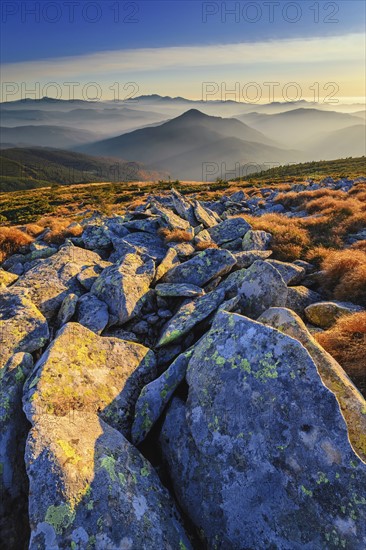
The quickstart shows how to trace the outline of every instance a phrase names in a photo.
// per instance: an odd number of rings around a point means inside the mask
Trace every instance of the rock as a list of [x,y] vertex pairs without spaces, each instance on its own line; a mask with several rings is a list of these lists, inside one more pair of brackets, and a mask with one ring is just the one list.
[[[24,268],[23,264],[20,262],[15,262],[17,263],[13,263],[8,269],[9,273],[11,273],[18,276],[18,277],[22,275],[24,272],[25,271]],[[6,266],[3,263],[4,267]],[[24,256],[23,258],[25,258]]]
[[213,242],[209,233],[207,230],[208,229],[204,229],[197,233],[197,234],[194,238],[194,243],[196,244],[205,243],[213,243]]
[[19,352],[26,352],[31,353],[40,349],[45,345],[49,337],[49,331],[47,322],[45,318],[29,298],[29,294],[25,291],[14,289],[14,287],[0,291],[0,369],[4,367],[13,354]]
[[146,321],[142,320],[143,321],[140,321],[134,325],[133,330],[136,334],[142,335],[146,335],[148,333],[149,329],[149,325]]
[[317,368],[323,382],[335,395],[347,425],[350,441],[354,450],[363,461],[366,462],[366,417],[365,412],[366,402],[364,398],[335,359],[328,354],[313,337],[301,319],[291,310],[284,308],[270,308],[260,316],[259,321],[269,325],[294,338],[300,342],[307,350],[311,356]]
[[22,409],[22,397],[24,381],[33,367],[33,360],[31,354],[19,352],[14,354],[0,374],[0,462],[1,466],[0,485],[0,531],[3,542],[7,548],[25,548],[28,534],[28,484],[24,462],[24,451],[28,428],[28,424]]
[[283,279],[287,285],[292,286],[296,285],[301,282],[305,275],[305,269],[297,265],[291,263],[283,262],[276,260],[267,260],[268,264],[269,263],[279,271]]
[[155,201],[153,201],[151,210],[153,214],[160,216],[166,225],[170,229],[179,229],[186,230],[190,229],[190,223],[163,206]]
[[150,233],[154,235],[157,234],[159,227],[160,229],[159,218],[157,217],[151,217],[146,219],[142,219],[132,220],[124,223],[124,227],[130,231],[145,232]]
[[136,335],[132,332],[119,328],[113,327],[113,328],[105,330],[103,334],[104,337],[110,337],[128,341],[133,342],[139,343],[139,341]]
[[171,269],[166,273],[162,279],[164,283],[186,283],[195,285],[201,287],[215,277],[228,273],[236,262],[232,254],[228,251],[216,249],[207,249],[186,262]]
[[142,388],[156,376],[156,364],[154,354],[147,348],[137,343],[124,341],[116,338],[101,337],[77,323],[69,323],[62,327],[35,367],[25,389],[24,409],[29,419],[50,415],[61,417],[79,411],[98,413],[103,420],[129,437],[133,411],[135,402]]
[[149,233],[141,232],[133,233],[120,240],[116,246],[116,251],[113,256],[117,258],[123,257],[131,250],[131,246],[135,248],[140,255],[145,255],[149,256],[156,261],[162,261],[166,254],[167,248],[164,244],[163,240],[157,235],[153,235]]
[[80,298],[77,305],[77,311],[76,320],[82,325],[97,334],[101,334],[107,325],[109,320],[108,308],[105,302],[102,302],[91,293],[87,293]]
[[116,317],[121,325],[134,317],[140,312],[152,281],[155,274],[155,265],[153,259],[147,258],[145,262],[141,256],[131,254],[127,254],[123,260],[115,265],[106,268],[92,286],[91,293],[108,305],[109,312]]
[[210,228],[215,226],[222,221],[218,215],[212,211],[205,207],[198,201],[194,201],[194,210],[195,216],[199,223],[203,224],[204,228]]
[[176,243],[172,242],[167,246],[174,249],[177,253],[180,258],[186,258],[193,255],[194,254],[196,250],[194,246],[190,243],[186,242]]
[[100,263],[100,256],[94,252],[77,247],[68,244],[61,247],[58,252],[51,257],[41,261],[34,267],[21,277],[18,280],[12,287],[29,289],[31,299],[48,320],[53,319],[67,294],[72,293],[81,295],[82,291],[78,281],[77,276],[83,268]]
[[208,231],[212,239],[216,244],[220,245],[226,242],[235,240],[244,236],[246,232],[251,229],[251,225],[242,218],[238,217],[225,220],[214,227],[209,228]]
[[198,225],[193,206],[190,200],[188,200],[182,195],[174,189],[171,190],[171,195],[173,202],[174,208],[179,216],[185,220],[189,222],[190,226],[194,227]]
[[272,250],[248,250],[246,251],[238,252],[233,254],[237,262],[236,267],[241,269],[250,267],[256,260],[264,260],[272,255]]
[[100,260],[100,262],[90,266],[85,267],[77,276],[77,279],[84,288],[89,291],[96,280],[104,269],[112,265],[112,263],[107,261]]
[[45,243],[37,242],[33,242],[29,247],[30,252],[25,256],[27,262],[31,262],[38,259],[44,259],[52,256],[57,252],[57,248],[53,246],[50,246]]
[[242,248],[242,240],[241,238],[237,238],[237,239],[223,243],[220,245],[222,249],[233,251],[240,251]]
[[163,319],[170,319],[173,315],[173,314],[169,309],[165,309],[160,308],[157,312],[158,316]]
[[26,413],[33,426],[28,437],[26,452],[26,463],[30,486],[29,511],[31,530],[30,548],[128,548],[191,548],[172,500],[152,467],[122,434],[127,430],[122,429],[132,410],[142,386],[150,381],[155,369],[151,363],[154,355],[141,345],[100,337],[79,325],[69,324],[64,327],[36,368],[36,372],[27,386],[24,400]]
[[106,224],[101,221],[93,223],[87,224],[82,235],[82,239],[86,248],[90,250],[99,249],[104,249],[108,248],[112,246],[112,242]]
[[238,291],[241,296],[241,311],[250,317],[256,318],[264,311],[270,307],[277,306],[284,306],[286,303],[288,291],[286,284],[278,270],[266,261],[256,260],[245,272],[241,284]]
[[76,294],[70,293],[64,298],[57,316],[56,323],[56,327],[60,327],[70,321],[75,313],[77,303],[79,298]]
[[305,269],[306,274],[312,273],[315,269],[314,265],[306,261],[302,260],[296,260],[292,263],[295,265],[297,265]]
[[308,305],[305,309],[305,315],[307,320],[315,326],[326,329],[332,326],[341,316],[348,315],[365,310],[361,307],[349,302],[328,301],[326,302],[319,302]]
[[205,294],[204,290],[197,286],[189,284],[181,284],[178,283],[174,284],[160,284],[156,285],[155,290],[158,296],[165,297],[181,297],[179,296],[188,297],[192,297],[201,296]]
[[225,296],[225,292],[222,290],[218,290],[210,293],[195,300],[183,304],[178,311],[167,324],[162,333],[158,342],[157,347],[161,347],[170,344],[184,335],[188,333],[199,323],[210,315],[214,311],[215,311],[224,300]]
[[288,293],[286,303],[286,307],[292,310],[296,313],[302,318],[304,317],[304,311],[306,307],[313,303],[321,301],[321,296],[315,291],[311,290],[304,286],[295,286],[288,288]]
[[242,241],[242,249],[245,251],[258,250],[262,251],[268,249],[272,240],[272,235],[268,232],[257,230],[248,230],[245,234]]
[[178,502],[202,536],[202,545],[211,548],[278,548],[285,549],[345,547],[354,548],[364,547],[366,543],[366,518],[363,489],[366,481],[366,466],[353,451],[349,443],[346,427],[335,397],[322,383],[313,360],[300,343],[272,328],[235,314],[220,312],[211,330],[195,347],[187,369],[188,396],[186,402],[175,396],[168,407],[160,436],[160,446]]
[[8,286],[15,282],[18,278],[19,276],[13,273],[8,272],[1,268],[0,269],[0,284],[5,284],[3,285]]
[[167,370],[158,378],[151,382],[143,388],[136,404],[135,411],[135,415],[131,433],[133,443],[137,445],[142,442],[160,417],[170,399],[177,388],[185,378],[186,370],[189,361],[194,350],[190,350],[178,356]]
[[177,253],[173,248],[169,248],[165,256],[156,270],[154,281],[155,282],[159,281],[169,270],[176,266],[180,264],[180,260],[179,259]]

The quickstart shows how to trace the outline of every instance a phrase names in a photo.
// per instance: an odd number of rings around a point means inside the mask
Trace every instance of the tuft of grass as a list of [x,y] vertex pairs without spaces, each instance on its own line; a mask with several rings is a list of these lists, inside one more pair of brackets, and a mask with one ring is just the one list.
[[196,243],[195,242],[195,246],[196,250],[201,251],[211,248],[218,248],[218,246],[214,241],[210,242],[201,241]]
[[52,218],[41,219],[38,223],[41,225],[43,223],[45,229],[48,229],[48,231],[43,238],[44,241],[49,244],[55,244],[59,245],[63,243],[67,238],[72,237],[80,237],[83,231],[83,228],[77,224],[71,225],[71,221],[66,219]]
[[176,229],[160,228],[158,232],[160,236],[162,236],[164,239],[166,243],[171,242],[190,242],[193,238],[192,234],[186,231],[180,229]]
[[275,214],[265,214],[259,217],[245,215],[245,219],[250,223],[255,230],[265,230],[273,235],[271,246],[274,258],[283,261],[293,261],[300,258],[304,255],[305,251],[310,245],[310,238],[307,230],[301,226],[296,220],[287,217],[281,214]]
[[322,284],[325,289],[333,294],[334,299],[350,301],[366,306],[366,251],[355,249],[345,249],[343,250],[334,250],[329,252],[324,258],[321,264],[323,274],[322,279]]
[[366,398],[366,363],[360,358],[364,358],[366,354],[366,312],[361,312],[341,317],[331,329],[314,335],[317,340],[340,364],[361,392]]
[[7,257],[18,252],[21,247],[28,245],[33,242],[34,239],[31,236],[17,228],[13,227],[0,227],[0,262],[4,261]]

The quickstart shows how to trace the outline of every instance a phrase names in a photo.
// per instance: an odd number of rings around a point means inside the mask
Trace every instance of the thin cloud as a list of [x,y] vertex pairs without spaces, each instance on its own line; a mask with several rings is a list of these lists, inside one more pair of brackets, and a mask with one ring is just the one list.
[[242,43],[222,45],[173,47],[159,48],[147,48],[101,52],[78,56],[5,64],[2,68],[2,81],[22,81],[46,78],[59,80],[87,76],[99,77],[128,71],[139,72],[186,68],[231,66],[242,66],[267,63],[279,65],[289,63],[303,64],[351,61],[364,60],[365,38],[360,32],[341,36],[305,39],[280,40],[268,42]]

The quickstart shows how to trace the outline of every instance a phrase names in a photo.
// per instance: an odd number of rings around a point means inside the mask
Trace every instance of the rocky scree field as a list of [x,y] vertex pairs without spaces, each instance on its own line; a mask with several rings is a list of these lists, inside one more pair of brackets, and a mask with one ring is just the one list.
[[24,226],[1,228],[0,335],[1,386],[0,393],[1,533],[9,548],[136,549],[336,549],[360,549],[366,547],[366,242],[366,179],[328,179],[239,191],[203,200],[171,190],[145,197],[120,214],[93,213],[76,221],[47,217]]

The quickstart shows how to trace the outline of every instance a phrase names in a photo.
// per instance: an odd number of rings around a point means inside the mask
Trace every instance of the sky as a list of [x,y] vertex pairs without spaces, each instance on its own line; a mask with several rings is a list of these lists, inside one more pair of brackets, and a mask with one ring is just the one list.
[[1,7],[1,101],[48,96],[69,99],[125,100],[129,97],[154,93],[198,99],[234,100],[266,103],[273,100],[315,99],[322,102],[343,101],[359,101],[365,94],[365,4],[362,0],[318,1],[309,0],[287,1],[251,1],[203,2],[195,0],[182,1],[54,0],[25,1],[3,0]]

